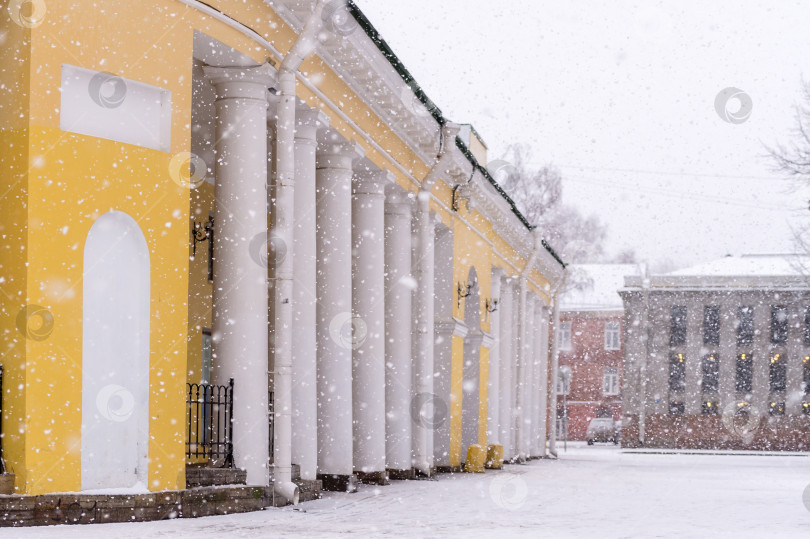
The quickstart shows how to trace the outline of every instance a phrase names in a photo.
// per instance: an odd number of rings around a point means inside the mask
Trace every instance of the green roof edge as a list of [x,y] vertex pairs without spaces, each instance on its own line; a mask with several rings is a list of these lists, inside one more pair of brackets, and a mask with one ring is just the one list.
[[361,27],[403,80],[409,86],[431,115],[440,125],[444,125],[446,120],[438,106],[426,95],[424,91],[373,25],[356,4],[353,0],[348,0],[349,11]]
[[[459,149],[476,169],[481,173],[496,190],[509,204],[513,213],[529,231],[534,230],[536,226],[529,223],[525,216],[521,213],[512,199],[491,175],[487,169],[481,165],[473,155],[469,149],[459,137],[456,137],[456,144]],[[542,245],[546,250],[564,269],[567,265],[545,239],[542,239]]]
[[[434,119],[442,126],[447,122],[438,106],[429,98],[421,87],[377,30],[353,0],[348,0],[347,4],[351,14],[360,26],[403,80],[412,90]],[[512,199],[492,177],[485,167],[481,166],[461,139],[456,136],[456,145],[469,161],[490,183],[503,198],[508,202],[512,211],[526,228],[531,231],[536,227],[528,222],[524,215],[520,212]],[[542,242],[544,247],[563,268],[567,266],[544,238]],[[486,146],[481,137],[471,124],[469,124],[479,139]]]

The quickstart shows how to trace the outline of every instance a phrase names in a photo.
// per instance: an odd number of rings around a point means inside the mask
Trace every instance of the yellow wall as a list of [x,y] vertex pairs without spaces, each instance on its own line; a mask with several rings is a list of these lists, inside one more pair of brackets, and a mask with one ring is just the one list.
[[[17,315],[27,303],[28,276],[26,266],[29,258],[28,239],[28,194],[29,136],[27,131],[30,111],[28,100],[30,81],[30,31],[11,22],[4,8],[0,14],[0,82],[0,174],[0,239],[0,315],[0,363],[4,367],[2,423],[4,457],[9,471],[16,473],[17,486],[22,485],[26,478],[25,459],[25,425],[26,405],[25,392],[17,389],[26,385],[25,363],[30,343],[17,327]],[[34,329],[39,329],[38,319],[33,319]]]
[[[192,220],[205,221],[212,204],[213,188],[205,183],[191,195],[169,177],[169,161],[177,153],[190,151],[190,132],[193,31],[197,29],[237,49],[259,63],[269,58],[269,53],[238,32],[173,0],[147,0],[136,2],[99,1],[49,2],[44,23],[31,32],[30,52],[24,40],[28,34],[3,17],[0,81],[13,92],[2,92],[0,165],[10,187],[0,201],[4,241],[0,249],[2,272],[2,329],[6,372],[3,423],[5,456],[17,477],[17,489],[30,494],[80,489],[82,317],[82,261],[85,238],[94,220],[111,209],[126,212],[138,222],[148,242],[151,266],[150,405],[149,488],[153,490],[184,487],[185,382],[199,380],[200,329],[211,325],[210,285],[207,281],[207,245],[200,244],[197,258],[189,263],[189,230]],[[111,73],[172,91],[172,150],[167,153],[60,131],[59,122],[61,64],[65,63]],[[337,130],[360,144],[374,163],[395,173],[399,184],[413,192],[415,184],[389,161],[390,157],[421,179],[429,169],[319,58],[311,57],[301,68],[323,92],[389,153],[382,155],[312,92],[299,83],[299,97],[326,113]],[[489,296],[491,267],[507,265],[494,257],[490,244],[435,202],[431,208],[455,231],[454,281],[465,282],[471,266],[477,269],[482,301]],[[265,2],[209,1],[210,5],[245,23],[285,52],[296,37]],[[42,341],[24,340],[16,329],[16,315],[25,304],[41,305],[54,314],[54,332]],[[451,417],[452,459],[459,463],[461,432],[461,367],[463,342],[454,336]],[[520,267],[524,262],[478,213],[461,211],[504,257]],[[440,181],[432,192],[449,207],[451,188]],[[481,386],[486,391],[487,355],[482,353]],[[463,311],[452,296],[455,316],[463,319]],[[486,408],[482,408],[480,425],[486,430]],[[547,283],[537,271],[532,275],[541,285]],[[23,391],[7,391],[22,385]],[[485,332],[489,321],[482,317]]]

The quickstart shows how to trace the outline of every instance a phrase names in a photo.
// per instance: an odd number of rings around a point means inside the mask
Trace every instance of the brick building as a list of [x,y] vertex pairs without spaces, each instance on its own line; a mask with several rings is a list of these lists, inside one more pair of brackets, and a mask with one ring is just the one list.
[[664,275],[626,277],[626,286],[620,293],[624,301],[628,331],[624,357],[625,377],[623,404],[624,411],[622,443],[626,446],[726,449],[810,450],[810,283],[806,275],[807,259],[792,255],[747,255],[739,257],[731,256]]
[[618,291],[622,286],[624,275],[639,275],[639,266],[630,264],[613,264],[591,265],[572,265],[573,280],[578,284],[562,296],[560,309],[559,346],[559,361],[560,371],[570,371],[570,382],[558,382],[558,438],[564,438],[566,426],[569,440],[585,440],[587,425],[593,417],[611,417],[617,421],[621,419],[622,360],[623,352],[623,306]]

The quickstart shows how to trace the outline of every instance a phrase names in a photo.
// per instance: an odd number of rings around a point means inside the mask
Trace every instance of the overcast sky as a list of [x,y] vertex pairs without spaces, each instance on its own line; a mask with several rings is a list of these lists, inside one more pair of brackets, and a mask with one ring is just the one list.
[[[789,192],[789,183],[776,175],[764,146],[789,141],[795,124],[793,106],[800,102],[802,77],[810,81],[810,3],[806,1],[653,2],[426,0],[391,1],[358,0],[358,4],[432,99],[452,121],[473,124],[489,146],[489,160],[501,157],[510,143],[529,144],[536,164],[553,163],[564,172],[564,199],[587,213],[597,213],[609,226],[608,253],[633,247],[641,258],[653,262],[669,259],[680,268],[727,254],[788,252],[793,249],[791,229],[809,217],[806,192]],[[753,102],[749,119],[738,124],[722,121],[715,109],[716,94],[728,87],[740,88]],[[728,109],[734,113],[741,103],[732,99]]]

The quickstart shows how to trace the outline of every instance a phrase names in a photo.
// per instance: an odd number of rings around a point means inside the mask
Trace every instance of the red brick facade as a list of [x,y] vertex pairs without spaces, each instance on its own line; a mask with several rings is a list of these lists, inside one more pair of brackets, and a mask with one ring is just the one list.
[[[560,315],[560,325],[571,323],[570,342],[570,349],[561,346],[559,354],[559,366],[570,366],[572,374],[569,393],[564,400],[568,411],[568,440],[585,440],[587,425],[593,417],[612,417],[616,421],[621,420],[622,363],[624,339],[623,311],[562,311]],[[615,368],[618,378],[618,393],[613,395],[605,395],[605,368]],[[618,324],[619,340],[619,348],[611,350],[606,349],[606,323]],[[558,402],[558,417],[562,417],[564,402],[562,392],[560,392]],[[563,435],[561,432],[557,439],[562,439]]]

